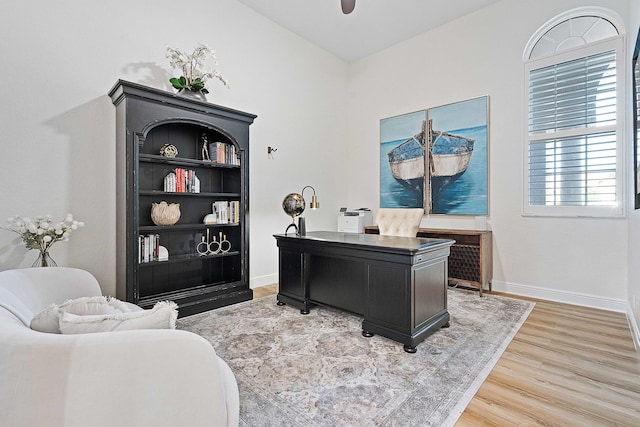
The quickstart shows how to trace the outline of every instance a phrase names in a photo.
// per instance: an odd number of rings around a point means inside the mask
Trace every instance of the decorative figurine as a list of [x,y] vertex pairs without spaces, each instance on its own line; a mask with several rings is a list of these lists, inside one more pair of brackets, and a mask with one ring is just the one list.
[[202,160],[210,161],[211,160],[209,156],[208,147],[208,138],[206,134],[207,133],[203,133],[201,138],[203,142],[202,149]]

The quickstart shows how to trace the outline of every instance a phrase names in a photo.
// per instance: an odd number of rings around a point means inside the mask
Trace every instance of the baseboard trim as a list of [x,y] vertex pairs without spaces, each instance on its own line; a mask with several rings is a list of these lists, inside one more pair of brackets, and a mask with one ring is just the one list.
[[634,314],[632,308],[630,304],[628,304],[626,314],[633,340],[636,351],[640,351],[640,327]]
[[493,281],[492,288],[494,291],[529,297],[570,304],[624,313],[627,313],[627,301],[620,299],[608,298],[591,295],[532,286],[507,282]]
[[278,274],[271,274],[267,275],[250,278],[250,288],[253,289],[255,288],[273,284],[278,282]]

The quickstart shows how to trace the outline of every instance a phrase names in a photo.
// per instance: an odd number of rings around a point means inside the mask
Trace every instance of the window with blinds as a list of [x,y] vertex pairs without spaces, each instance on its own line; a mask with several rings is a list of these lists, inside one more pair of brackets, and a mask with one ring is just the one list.
[[[529,205],[577,206],[610,204],[616,202],[616,132],[606,131],[616,126],[616,51],[610,51],[531,71],[529,82]],[[605,128],[604,132],[595,132],[594,128]],[[560,131],[565,131],[566,136],[557,135]]]
[[621,64],[622,39],[594,44],[526,63],[528,108],[527,139],[525,166],[527,175],[525,190],[524,214],[557,216],[613,216],[622,214],[622,181],[624,177],[621,170],[621,119],[622,99],[620,87],[624,81]]

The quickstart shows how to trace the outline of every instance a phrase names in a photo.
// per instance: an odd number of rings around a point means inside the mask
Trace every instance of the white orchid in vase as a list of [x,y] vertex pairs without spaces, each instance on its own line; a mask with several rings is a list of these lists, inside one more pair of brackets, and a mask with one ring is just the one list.
[[74,220],[72,214],[67,214],[64,220],[55,224],[52,215],[47,215],[39,216],[34,220],[28,217],[22,217],[18,215],[8,218],[8,223],[6,227],[0,227],[0,228],[17,233],[22,239],[27,249],[39,251],[39,256],[32,266],[33,267],[41,266],[44,267],[57,265],[49,255],[49,251],[54,242],[61,241],[67,241],[73,231],[84,226],[84,222]]
[[229,87],[228,83],[220,73],[216,70],[204,70],[204,63],[206,59],[210,59],[217,66],[217,58],[215,52],[207,46],[203,44],[198,44],[191,55],[185,53],[178,49],[168,46],[166,56],[169,60],[171,66],[181,70],[182,74],[179,78],[173,77],[169,79],[170,83],[180,92],[185,90],[205,94],[209,93],[205,86],[208,79],[218,79],[224,86]]

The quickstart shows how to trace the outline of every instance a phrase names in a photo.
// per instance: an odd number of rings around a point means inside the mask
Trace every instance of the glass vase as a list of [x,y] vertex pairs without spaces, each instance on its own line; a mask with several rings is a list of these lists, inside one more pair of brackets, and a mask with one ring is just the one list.
[[53,260],[49,254],[48,250],[47,252],[39,252],[38,258],[36,259],[32,265],[32,267],[53,267],[57,266],[57,263]]

